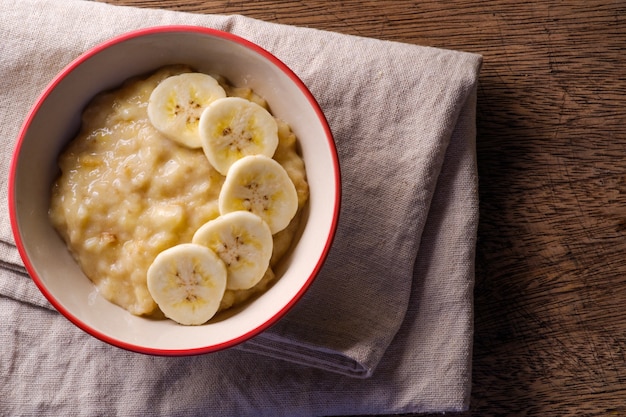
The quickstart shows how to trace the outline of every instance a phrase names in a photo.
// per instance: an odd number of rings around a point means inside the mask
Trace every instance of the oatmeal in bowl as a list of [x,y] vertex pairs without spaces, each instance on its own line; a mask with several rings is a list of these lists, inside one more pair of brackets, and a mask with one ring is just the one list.
[[[259,184],[258,195],[269,205],[256,213],[264,217],[271,207],[278,219],[262,218],[263,223],[274,225],[277,221],[285,220],[269,234],[271,240],[261,245],[268,255],[259,257],[253,241],[255,237],[240,222],[230,225],[238,234],[221,239],[222,250],[211,247],[227,265],[231,276],[245,267],[259,266],[250,285],[234,285],[232,276],[215,301],[218,307],[214,313],[236,306],[268,287],[276,277],[273,270],[292,244],[308,195],[305,166],[296,146],[298,140],[286,123],[271,116],[267,103],[250,89],[232,86],[223,78],[195,72],[185,66],[168,66],[148,75],[130,79],[118,88],[98,95],[83,111],[81,130],[59,157],[61,174],[53,184],[51,202],[50,219],[84,272],[103,297],[136,315],[158,316],[166,306],[155,301],[155,294],[148,287],[149,269],[161,252],[184,243],[195,243],[194,235],[203,226],[228,214],[224,209],[225,182],[231,164],[217,164],[214,150],[203,151],[202,141],[210,148],[217,140],[206,133],[216,125],[220,131],[221,160],[237,160],[249,155],[264,155],[278,162],[290,181],[280,188],[280,197],[268,191],[271,184]],[[184,87],[196,96],[202,95],[204,77],[215,82],[211,87],[219,92],[216,98],[208,91],[204,100],[195,97],[192,111],[183,107],[190,101],[188,96],[176,98],[174,89],[166,84],[171,80],[177,81],[191,79]],[[216,121],[211,120],[199,129],[201,117],[208,117],[229,96],[243,101]],[[165,117],[150,115],[150,108],[160,105],[174,116],[185,117],[183,126],[161,123]],[[231,256],[225,247],[229,239],[242,247]],[[266,133],[258,120],[265,115],[272,130]],[[202,277],[181,277],[180,285],[197,285],[191,281]],[[275,207],[288,204],[294,208],[290,213],[279,213]],[[212,300],[200,299],[189,303],[188,309],[199,310],[199,303]],[[290,202],[281,201],[289,187],[293,188]],[[158,102],[162,88],[166,88],[164,103]],[[188,296],[194,296],[195,288],[187,288]],[[244,247],[244,238],[253,244]],[[255,212],[253,207],[241,211]],[[221,126],[230,122],[234,127]],[[241,258],[234,261],[227,256]]]
[[28,271],[44,295],[69,320],[97,338],[126,349],[152,354],[181,355],[209,352],[229,347],[261,332],[285,314],[306,291],[322,267],[336,229],[340,198],[339,166],[335,147],[327,122],[310,92],[290,69],[264,49],[234,35],[203,28],[175,26],[146,29],[126,34],[96,46],[68,66],[45,90],[25,122],[14,155],[9,186],[11,219],[17,244]]

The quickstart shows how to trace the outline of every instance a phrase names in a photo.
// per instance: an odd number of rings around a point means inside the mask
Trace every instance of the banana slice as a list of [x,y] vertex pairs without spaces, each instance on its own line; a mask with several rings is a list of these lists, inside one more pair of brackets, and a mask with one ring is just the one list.
[[157,255],[147,272],[147,283],[149,292],[165,316],[183,325],[200,325],[212,318],[218,310],[226,288],[227,272],[223,261],[212,251],[207,247],[191,243],[185,243],[167,249]]
[[198,148],[202,146],[198,130],[198,125],[202,111],[206,109],[209,104],[217,99],[226,97],[225,91],[219,84],[216,79],[208,75],[200,73],[184,73],[168,77],[159,83],[150,96],[147,109],[149,119],[153,126],[165,136],[181,144],[191,148]]
[[284,168],[277,162],[271,158],[260,155],[244,156],[233,164],[227,174],[218,199],[219,208],[222,215],[232,212],[242,210],[254,213],[267,223],[272,235],[286,228],[298,210],[298,196],[294,185]]
[[247,155],[264,155],[268,157],[272,157],[278,145],[278,128],[276,120],[265,108],[251,101],[237,97],[229,97],[213,101],[202,114],[200,119],[199,130],[203,149],[209,161],[217,171],[224,175],[235,161]]
[[226,288],[230,290],[243,290],[251,288],[257,284],[264,275],[269,265],[273,249],[273,241],[271,232],[268,225],[258,216],[246,211],[235,211],[221,216],[204,224],[194,234],[192,242],[198,244],[206,246],[215,252],[226,265],[227,273],[227,281]]

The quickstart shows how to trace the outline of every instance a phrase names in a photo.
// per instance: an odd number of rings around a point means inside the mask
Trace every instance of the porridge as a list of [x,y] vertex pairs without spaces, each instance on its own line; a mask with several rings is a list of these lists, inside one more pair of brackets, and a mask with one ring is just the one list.
[[[221,217],[219,196],[226,179],[209,161],[203,149],[179,143],[156,129],[148,116],[148,103],[152,92],[162,81],[179,74],[192,72],[189,68],[175,66],[162,69],[146,77],[129,80],[116,90],[100,94],[87,106],[83,114],[81,131],[59,157],[60,175],[53,185],[50,212],[51,221],[86,275],[95,285],[102,296],[136,315],[163,316],[148,288],[147,272],[156,257],[166,250],[192,241],[195,232],[208,222]],[[275,278],[273,270],[291,245],[301,216],[301,212],[308,199],[308,188],[303,160],[297,152],[295,136],[286,123],[276,119],[278,141],[271,158],[280,164],[295,187],[298,210],[286,227],[272,233],[273,248],[268,266],[251,288],[226,288],[219,301],[219,311],[235,306],[267,288]],[[268,109],[265,101],[248,88],[233,87],[220,77],[215,77],[227,97],[239,97]]]

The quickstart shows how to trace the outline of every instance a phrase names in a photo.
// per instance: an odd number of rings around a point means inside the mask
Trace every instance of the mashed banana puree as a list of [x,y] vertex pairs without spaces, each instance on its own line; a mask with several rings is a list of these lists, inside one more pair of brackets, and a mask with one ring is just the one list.
[[[83,114],[81,131],[59,157],[60,175],[53,185],[50,212],[51,221],[86,275],[91,279],[103,297],[137,315],[161,315],[147,288],[146,273],[154,258],[164,250],[181,243],[190,242],[195,231],[206,222],[219,216],[218,196],[225,177],[212,167],[202,150],[188,148],[164,137],[151,124],[147,115],[147,105],[151,92],[160,81],[168,77],[191,69],[177,66],[164,68],[147,77],[129,80],[117,90],[101,93],[86,108]],[[246,290],[226,290],[220,306],[222,310],[238,305],[253,295],[266,289],[275,278],[273,270],[292,243],[308,194],[304,163],[296,148],[296,138],[286,123],[278,120],[279,144],[274,157],[285,169],[296,187],[299,211],[288,227],[273,236],[274,247],[270,266],[261,281],[253,288]],[[229,96],[242,97],[267,107],[265,101],[248,88],[233,87],[220,77],[216,77]]]

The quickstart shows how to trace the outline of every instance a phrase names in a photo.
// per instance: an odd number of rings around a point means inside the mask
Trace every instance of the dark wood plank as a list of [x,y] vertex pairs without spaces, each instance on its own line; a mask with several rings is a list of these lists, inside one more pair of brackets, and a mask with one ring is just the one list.
[[395,1],[339,1],[276,1],[106,0],[116,4],[204,13],[235,13],[279,23],[305,26],[370,37],[475,52],[484,55],[478,103],[478,148],[481,207],[476,272],[476,305],[472,409],[461,416],[626,415],[626,190],[626,1],[550,1],[535,3],[509,0]]

